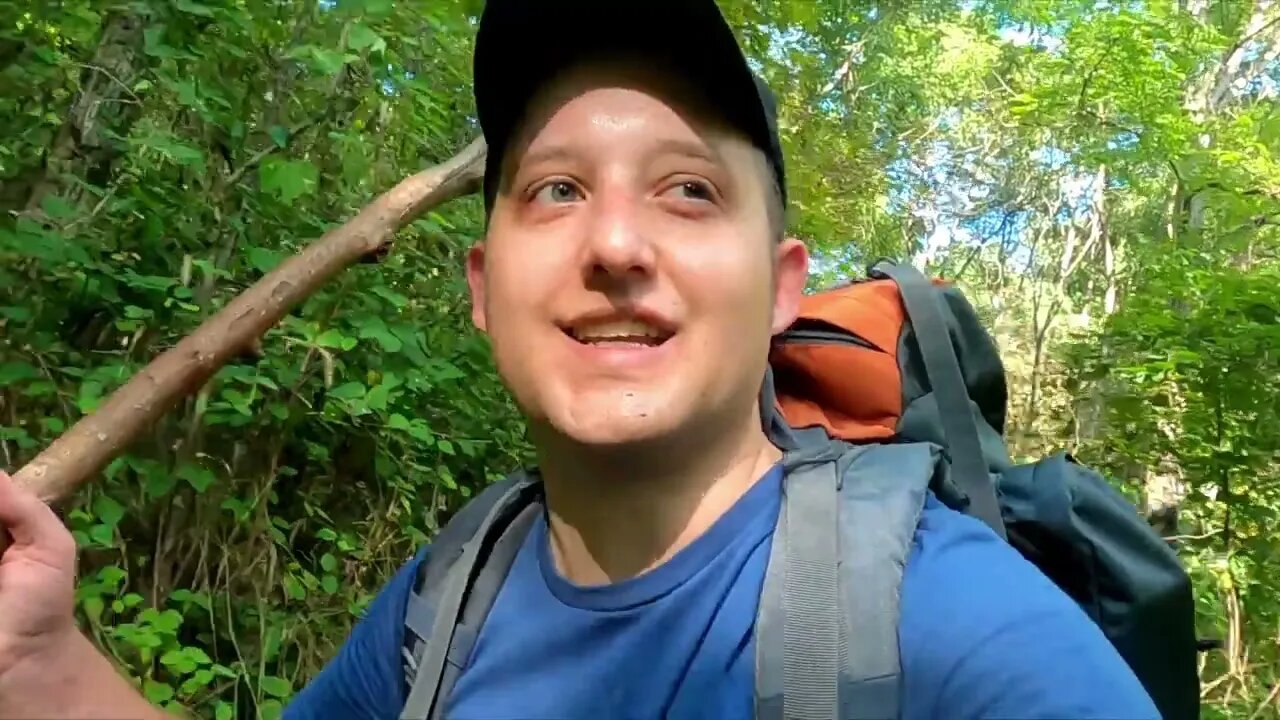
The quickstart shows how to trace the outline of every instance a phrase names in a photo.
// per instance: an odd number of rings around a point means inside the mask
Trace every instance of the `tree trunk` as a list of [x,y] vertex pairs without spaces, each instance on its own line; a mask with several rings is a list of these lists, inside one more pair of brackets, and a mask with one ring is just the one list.
[[[100,41],[91,61],[82,68],[79,90],[52,145],[46,152],[43,167],[26,194],[22,210],[29,214],[38,214],[46,197],[58,191],[63,177],[74,173],[92,185],[105,185],[113,162],[123,151],[111,135],[125,135],[141,110],[139,99],[131,89],[141,72],[139,55],[143,39],[144,21],[137,14],[111,14],[105,21]],[[67,197],[68,202],[75,204],[77,197]]]

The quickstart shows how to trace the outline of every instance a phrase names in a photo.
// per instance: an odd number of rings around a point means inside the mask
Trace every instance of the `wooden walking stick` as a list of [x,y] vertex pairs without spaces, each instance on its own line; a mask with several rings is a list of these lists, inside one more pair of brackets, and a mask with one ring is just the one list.
[[[194,392],[231,359],[256,350],[263,334],[298,304],[339,273],[364,258],[383,255],[399,230],[430,210],[453,199],[477,192],[483,179],[486,144],[479,137],[452,158],[405,179],[370,203],[346,224],[331,231],[274,269],[173,347],[157,357],[109,397],[96,411],[80,420],[15,474],[15,481],[49,503],[63,499],[98,472],[184,397]],[[7,534],[0,531],[0,553],[8,545]]]

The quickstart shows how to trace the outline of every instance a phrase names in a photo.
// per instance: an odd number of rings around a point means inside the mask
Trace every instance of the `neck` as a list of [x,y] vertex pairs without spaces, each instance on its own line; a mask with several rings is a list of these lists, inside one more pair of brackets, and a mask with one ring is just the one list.
[[547,501],[551,545],[558,572],[578,585],[599,585],[634,577],[664,563],[708,529],[780,459],[781,453],[764,435],[757,412],[739,414],[747,419],[731,433],[719,433],[720,442],[708,442],[706,437],[686,440],[677,448],[666,442],[660,447],[607,450],[557,447],[539,453]]

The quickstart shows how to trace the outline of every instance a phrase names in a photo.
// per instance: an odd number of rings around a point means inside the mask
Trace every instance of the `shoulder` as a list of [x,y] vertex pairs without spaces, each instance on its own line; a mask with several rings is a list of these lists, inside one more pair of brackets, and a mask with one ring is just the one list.
[[284,713],[284,720],[393,719],[399,716],[404,699],[404,676],[400,661],[404,637],[403,620],[408,599],[420,567],[429,552],[424,548],[404,564],[380,590],[335,656],[324,668],[293,700]]
[[978,520],[951,510],[929,495],[917,530],[903,580],[900,637],[905,689],[904,718],[935,717],[942,708],[956,720],[991,717],[1147,719],[1160,717],[1146,692],[1110,642],[1076,604],[1035,567]]

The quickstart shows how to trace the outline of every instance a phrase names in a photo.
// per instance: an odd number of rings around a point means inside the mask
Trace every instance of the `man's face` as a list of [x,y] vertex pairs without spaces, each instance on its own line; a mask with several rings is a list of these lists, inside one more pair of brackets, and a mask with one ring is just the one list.
[[767,210],[770,179],[762,156],[744,137],[693,106],[670,80],[594,65],[564,75],[546,87],[530,108],[522,136],[509,146],[503,184],[494,205],[486,241],[471,252],[468,270],[475,324],[490,336],[498,369],[536,434],[596,447],[659,443],[680,433],[704,436],[727,423],[739,423],[755,407],[772,336],[793,321],[807,272],[807,253],[798,241],[775,242]]

